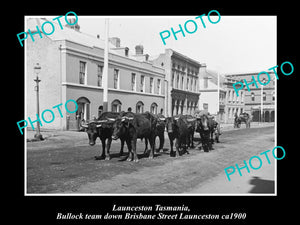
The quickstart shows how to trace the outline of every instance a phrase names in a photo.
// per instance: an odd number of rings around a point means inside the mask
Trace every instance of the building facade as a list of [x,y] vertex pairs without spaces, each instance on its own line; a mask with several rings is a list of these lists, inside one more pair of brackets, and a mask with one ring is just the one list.
[[[226,76],[223,84],[226,92],[225,103],[225,120],[224,118],[225,123],[234,123],[235,115],[239,115],[244,112],[245,112],[245,89],[243,89],[239,91],[239,96],[237,96],[233,88],[233,84],[237,82],[238,80],[234,76],[232,77]],[[237,89],[240,86],[236,86]]]
[[195,110],[199,108],[199,72],[201,65],[200,63],[190,58],[171,49],[166,49],[164,53],[160,54],[157,58],[153,59],[152,61],[155,65],[161,67],[165,70],[165,77],[166,81],[165,86],[166,95],[165,102],[166,108],[165,108],[167,116],[173,116],[179,114],[194,114]]
[[[270,80],[266,74],[262,74],[259,79],[260,79],[261,83],[269,83],[265,85],[261,85],[258,80],[257,76],[260,72],[256,72],[252,73],[248,73],[234,74],[226,75],[227,81],[227,93],[228,95],[227,102],[228,118],[231,122],[236,112],[238,115],[242,112],[249,113],[252,117],[252,121],[259,122],[275,122],[275,106],[276,94],[275,85],[276,81],[274,72],[269,72]],[[232,85],[238,81],[243,82],[244,88],[239,92],[239,97],[235,92]],[[250,90],[249,92],[244,81],[245,79]]]
[[[36,76],[33,68],[37,62],[41,66],[40,79],[40,109],[41,113],[45,109],[50,109],[54,106],[72,99],[76,101],[78,106],[76,113],[70,114],[62,109],[63,118],[58,112],[53,110],[55,114],[55,118],[53,122],[48,124],[42,124],[42,128],[60,129],[67,130],[75,130],[79,129],[79,121],[83,120],[90,120],[99,116],[103,109],[103,96],[102,75],[104,60],[104,41],[99,38],[88,35],[79,31],[79,25],[76,29],[65,26],[63,30],[57,28],[54,33],[48,36],[44,35],[41,39],[37,34],[34,43],[30,40],[26,39],[26,82],[25,86],[26,98],[26,107],[25,111],[27,116],[32,117],[36,114],[36,100],[34,88],[35,84],[33,80]],[[116,38],[111,38],[109,48],[108,83],[108,110],[116,112],[125,111],[130,107],[133,112],[141,113],[147,111],[154,113],[164,112],[165,105],[165,77],[164,68],[155,65],[148,60],[149,55],[143,53],[143,46],[140,45],[136,46],[135,54],[129,55],[129,48],[120,46],[120,39]],[[46,19],[27,19],[27,29],[34,33],[38,25],[40,28]],[[59,25],[51,22],[58,28]],[[50,116],[45,114],[45,118]]]
[[200,75],[199,90],[201,94],[199,108],[200,110],[204,110],[215,116],[216,119],[220,122],[225,122],[225,109],[226,91],[223,84],[224,83],[224,79],[220,74],[218,79],[218,72],[208,71],[206,67],[206,64],[201,64],[200,73]]

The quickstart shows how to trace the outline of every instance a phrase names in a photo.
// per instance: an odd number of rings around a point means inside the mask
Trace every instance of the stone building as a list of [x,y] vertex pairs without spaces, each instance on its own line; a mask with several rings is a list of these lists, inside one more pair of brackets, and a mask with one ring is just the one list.
[[[276,96],[275,85],[276,80],[273,72],[268,71],[270,78],[268,78],[266,74],[261,74],[260,79],[261,83],[269,83],[265,85],[261,85],[258,81],[257,74],[258,76],[259,72],[247,73],[234,74],[230,74],[226,75],[227,81],[227,103],[226,105],[228,118],[227,116],[227,120],[231,122],[234,118],[234,114],[237,113],[238,115],[242,112],[248,112],[252,117],[252,121],[271,122],[275,122],[275,100]],[[236,94],[233,88],[233,84],[238,81],[243,82],[244,88],[239,93],[239,98]],[[245,79],[250,90],[249,92],[247,88],[244,79]]]
[[[223,84],[226,91],[225,104],[225,123],[233,123],[234,121],[235,115],[239,115],[244,112],[245,112],[245,89],[239,91],[239,96],[237,96],[233,88],[233,84],[237,82],[238,80],[234,76],[230,77],[231,76],[226,76]],[[237,89],[240,86],[236,86]]]
[[[45,109],[50,109],[54,106],[72,99],[76,101],[78,105],[78,110],[72,114],[62,110],[63,115],[62,119],[57,111],[52,111],[56,114],[53,122],[48,124],[43,124],[42,128],[78,130],[78,122],[82,119],[89,120],[97,117],[102,112],[103,106],[103,98],[102,75],[104,60],[104,41],[98,37],[91,36],[80,31],[80,26],[72,27],[64,26],[62,30],[57,23],[53,21],[52,22],[56,28],[52,34],[47,36],[42,33],[42,39],[36,33],[34,43],[29,37],[25,42],[25,90],[26,104],[25,115],[35,119],[36,111],[36,100],[34,88],[35,84],[33,80],[35,78],[34,67],[38,62],[41,67],[40,77],[40,113]],[[130,54],[128,47],[122,47],[118,37],[110,38],[109,53],[108,78],[108,110],[117,112],[124,111],[131,107],[133,112],[142,112],[149,111],[155,113],[163,112],[165,107],[165,86],[164,88],[165,77],[164,68],[156,65],[149,61],[149,55],[143,53],[143,46],[137,45],[134,54]],[[30,29],[32,33],[36,32],[36,26],[40,27],[47,19],[29,18],[26,22],[27,29]],[[190,77],[196,77],[195,72]]]
[[[218,73],[214,71],[211,71],[206,68],[206,64],[201,64],[200,73],[200,75],[199,90],[201,94],[200,99],[199,109],[204,110],[215,116],[216,119],[220,122],[225,122],[225,109],[226,93],[226,89],[224,86],[224,80],[225,80],[223,76],[219,75],[219,80],[218,77]],[[218,87],[218,83],[219,81],[219,85]]]

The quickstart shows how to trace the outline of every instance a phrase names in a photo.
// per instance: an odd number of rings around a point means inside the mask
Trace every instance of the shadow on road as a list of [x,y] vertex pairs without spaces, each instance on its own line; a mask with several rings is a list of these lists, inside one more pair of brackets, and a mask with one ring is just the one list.
[[249,185],[250,184],[255,186],[248,192],[251,193],[275,193],[275,188],[274,181],[272,180],[265,180],[260,178],[256,176],[249,181]]

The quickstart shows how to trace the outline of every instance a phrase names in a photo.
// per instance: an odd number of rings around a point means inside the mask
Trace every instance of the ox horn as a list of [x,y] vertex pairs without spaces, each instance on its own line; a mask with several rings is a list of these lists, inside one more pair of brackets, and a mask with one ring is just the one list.
[[108,120],[106,119],[104,120],[98,120],[96,126],[98,128],[102,126],[102,123],[108,122]]
[[188,122],[192,122],[196,120],[197,119],[191,118],[187,119]]
[[125,121],[125,119],[129,120],[133,120],[135,118],[131,117],[123,116],[121,121],[123,121],[121,122]]
[[101,123],[108,122],[108,120],[106,119],[104,120],[98,120],[97,123]]

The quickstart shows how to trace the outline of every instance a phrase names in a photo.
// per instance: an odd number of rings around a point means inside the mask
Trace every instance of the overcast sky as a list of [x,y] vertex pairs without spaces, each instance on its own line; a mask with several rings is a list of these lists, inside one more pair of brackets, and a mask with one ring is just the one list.
[[[136,45],[141,43],[144,47],[144,53],[151,55],[157,55],[164,52],[164,48],[171,48],[181,53],[202,63],[206,63],[208,69],[218,71],[222,74],[245,72],[262,71],[277,65],[276,58],[276,43],[277,39],[276,20],[276,16],[222,16],[220,22],[216,24],[211,24],[207,19],[207,17],[203,17],[206,26],[205,30],[199,19],[195,19],[196,16],[178,16],[174,17],[166,16],[154,17],[114,16],[110,17],[109,37],[118,36],[121,40],[121,46],[129,47],[131,54],[134,54]],[[78,23],[80,26],[80,31],[96,36],[98,33],[104,40],[104,17],[98,17],[82,16],[78,15]],[[171,31],[171,26],[175,31],[179,29],[178,24],[184,25],[187,20],[194,20],[198,26],[197,32],[191,34],[186,33],[184,38],[181,33],[177,34],[178,41],[172,36],[165,40],[167,45],[164,45],[160,37],[159,33],[165,30]],[[210,17],[213,21],[217,21],[217,17]],[[192,23],[190,23],[191,27],[188,29],[193,30]]]

